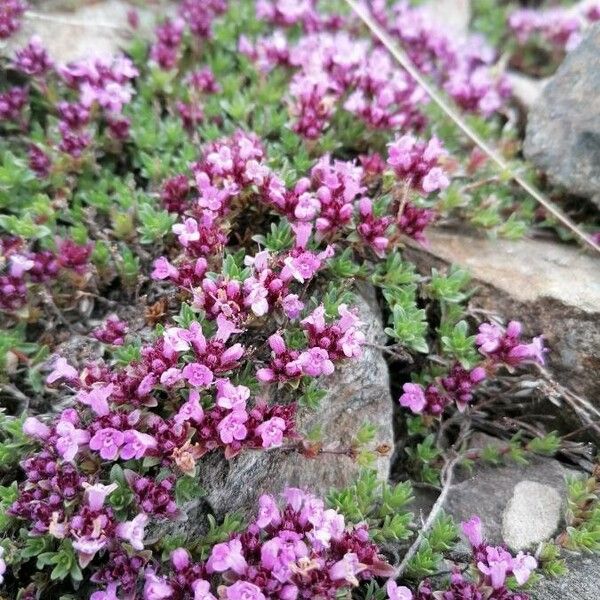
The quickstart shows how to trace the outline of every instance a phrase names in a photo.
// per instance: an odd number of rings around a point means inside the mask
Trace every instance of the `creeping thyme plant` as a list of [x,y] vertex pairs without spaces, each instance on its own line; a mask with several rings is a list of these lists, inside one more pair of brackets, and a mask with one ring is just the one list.
[[[465,423],[477,413],[477,395],[499,376],[545,362],[544,337],[527,338],[519,322],[480,321],[467,310],[470,277],[460,269],[421,275],[403,253],[404,247],[427,245],[427,227],[437,220],[465,219],[497,234],[515,238],[538,218],[531,204],[490,172],[485,158],[445,126],[423,92],[340,2],[182,0],[173,15],[159,20],[150,43],[136,39],[124,54],[55,64],[37,36],[2,62],[0,93],[1,388],[6,405],[0,421],[0,597],[39,598],[247,600],[354,597],[398,600],[440,598],[526,599],[522,589],[539,563],[559,571],[560,547],[598,548],[596,511],[590,493],[573,483],[573,514],[568,531],[539,558],[487,544],[477,516],[460,527],[442,513],[420,532],[410,513],[411,484],[381,482],[369,467],[377,454],[368,423],[347,452],[367,467],[355,484],[323,498],[293,487],[262,495],[249,515],[228,515],[219,523],[212,515],[204,538],[183,540],[155,534],[158,526],[184,519],[186,503],[203,495],[196,479],[208,454],[221,453],[228,461],[245,452],[288,452],[316,461],[326,450],[298,425],[297,416],[324,401],[327,376],[359,359],[368,340],[356,303],[362,285],[376,286],[383,310],[391,365],[399,370],[397,396],[407,440],[405,474],[427,486],[444,486],[454,465],[555,453],[563,443],[557,435],[515,437],[503,448],[465,450]],[[415,64],[490,137],[498,136],[509,87],[495,65],[496,53],[478,37],[456,41],[428,22],[424,12],[406,3],[370,2],[373,17],[407,50]],[[0,38],[17,31],[27,8],[22,0],[0,2]],[[469,557],[448,567],[444,561],[462,531],[472,550]],[[542,26],[525,25],[522,14],[509,23],[520,40]],[[390,547],[408,559],[399,569]],[[131,11],[128,26],[135,30],[139,18]],[[497,197],[484,194],[496,185]]]

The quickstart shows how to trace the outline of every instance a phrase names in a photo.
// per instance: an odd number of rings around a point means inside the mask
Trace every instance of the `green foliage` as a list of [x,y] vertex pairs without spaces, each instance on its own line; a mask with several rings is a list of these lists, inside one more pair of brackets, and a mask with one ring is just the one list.
[[369,524],[369,532],[372,538],[378,542],[407,540],[412,534],[410,527],[413,514],[406,509],[412,500],[412,489],[409,482],[404,482],[393,485],[378,479],[376,470],[364,469],[355,483],[343,489],[331,492],[327,498],[327,502],[330,507],[339,510],[349,522],[356,523],[365,522]]
[[571,477],[567,479],[568,497],[568,503],[566,519],[568,524],[563,545],[572,550],[600,553],[600,485],[598,477],[594,475],[586,479],[578,477]]
[[197,555],[199,559],[203,560],[207,559],[213,546],[217,544],[225,541],[233,534],[242,530],[244,526],[244,521],[240,516],[234,513],[228,513],[225,517],[222,523],[218,524],[212,515],[208,515],[208,523],[209,527],[207,533],[202,536],[198,542],[193,545],[192,549],[193,553]]
[[422,442],[416,444],[416,447],[407,447],[405,451],[409,457],[412,469],[414,470],[416,475],[421,481],[432,484],[439,483],[440,470],[439,466],[439,462],[441,455],[441,451],[436,443],[434,434],[428,434]]

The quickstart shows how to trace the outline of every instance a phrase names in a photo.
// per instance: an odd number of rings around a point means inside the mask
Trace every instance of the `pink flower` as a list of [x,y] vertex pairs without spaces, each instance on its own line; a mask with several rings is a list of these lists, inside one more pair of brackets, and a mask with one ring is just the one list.
[[204,413],[200,403],[200,396],[198,390],[191,390],[189,394],[188,399],[180,408],[177,414],[175,415],[174,420],[176,424],[180,425],[187,421],[192,421],[199,424],[204,418]]
[[210,573],[217,572],[224,572],[230,570],[239,575],[243,575],[246,571],[247,567],[247,563],[243,555],[242,546],[241,542],[237,538],[228,542],[216,544],[213,548],[210,556],[206,564],[207,571]]
[[123,460],[129,460],[133,458],[139,459],[145,456],[147,450],[151,448],[155,448],[157,444],[156,440],[150,435],[132,429],[124,432],[124,444],[120,451],[120,455]]
[[176,278],[178,275],[178,270],[164,257],[160,257],[154,261],[153,266],[153,270],[151,276],[153,279],[162,280],[170,278]]
[[172,565],[176,572],[179,572],[184,570],[189,566],[191,557],[189,553],[186,549],[182,548],[177,548],[171,552],[170,560]]
[[248,419],[248,414],[244,411],[233,411],[222,419],[217,428],[222,442],[226,444],[230,444],[235,440],[239,441],[245,439],[248,432],[246,427],[244,424]]
[[527,582],[531,574],[537,567],[537,561],[533,556],[519,552],[513,560],[512,567],[512,572],[518,584],[523,585]]
[[477,566],[480,572],[488,576],[491,584],[494,589],[500,589],[505,583],[507,574],[510,570],[512,565],[512,557],[507,551],[500,547],[495,547],[487,546],[485,550],[486,554],[486,561],[478,561]]
[[283,434],[286,428],[285,421],[279,417],[272,417],[272,418],[262,423],[256,428],[256,432],[261,436],[263,448],[268,448],[281,446],[283,439]]
[[483,542],[482,526],[480,518],[478,516],[474,516],[467,521],[461,523],[461,528],[463,533],[467,538],[472,547],[476,548],[480,546]]
[[299,317],[301,312],[304,307],[304,303],[298,299],[300,297],[296,294],[287,294],[281,301],[282,308],[284,312],[287,317],[293,320]]
[[236,411],[246,409],[246,402],[250,396],[250,389],[243,385],[235,386],[227,379],[219,379],[217,382],[217,393],[216,398],[218,406]]
[[73,380],[77,379],[78,375],[77,370],[68,364],[65,358],[59,357],[54,361],[53,370],[46,378],[46,382],[50,384],[54,383],[60,379]]
[[401,406],[410,408],[413,413],[418,414],[422,412],[426,405],[426,400],[424,390],[420,384],[407,383],[402,386],[404,392],[400,397],[399,401]]
[[244,581],[237,581],[232,585],[226,588],[225,589],[225,598],[228,600],[266,600],[266,598],[257,586],[251,583]]
[[200,363],[190,363],[183,368],[183,377],[188,381],[190,385],[197,387],[207,387],[212,383],[213,377],[212,371],[204,365]]
[[99,451],[101,457],[106,460],[116,460],[119,452],[119,448],[124,444],[125,438],[122,432],[110,427],[99,430],[91,439],[88,446],[93,450]]
[[90,434],[85,430],[75,428],[70,421],[60,420],[56,427],[56,432],[59,436],[56,442],[56,448],[58,452],[65,461],[72,461],[75,457],[79,450],[79,446],[88,443],[90,439]]
[[438,167],[433,167],[423,179],[422,185],[423,189],[426,193],[430,193],[434,191],[438,191],[446,189],[451,182],[442,169]]
[[25,272],[29,271],[34,267],[35,263],[34,261],[22,255],[18,254],[14,254],[10,256],[10,265],[9,272],[11,276],[17,278],[21,278]]
[[190,349],[189,331],[178,327],[171,327],[166,329],[163,334],[165,345],[168,349],[174,352],[185,352]]
[[192,583],[192,588],[194,592],[194,600],[218,600],[210,591],[210,583],[207,581],[199,579]]
[[41,440],[45,440],[49,437],[51,433],[51,429],[41,421],[35,417],[29,417],[24,420],[23,426],[23,433],[28,436],[37,438]]
[[130,543],[133,548],[140,551],[144,549],[143,539],[144,537],[144,529],[149,519],[147,515],[143,513],[136,516],[133,520],[124,522],[119,524],[116,529],[116,534],[122,539]]
[[105,416],[109,414],[109,408],[108,399],[111,395],[114,389],[112,384],[102,386],[94,387],[90,391],[80,390],[77,395],[77,399],[83,404],[90,406],[96,415],[101,416]]
[[145,572],[145,582],[143,592],[143,596],[144,600],[165,600],[172,597],[173,589],[166,580],[165,578],[159,577],[151,570]]
[[291,276],[301,283],[312,278],[321,266],[321,261],[316,255],[309,251],[305,251],[296,257],[287,257],[284,261],[285,266],[282,272],[282,278],[287,279]]
[[398,586],[395,581],[390,579],[386,585],[386,591],[388,596],[388,600],[413,600],[413,595],[410,589],[404,586]]
[[280,513],[277,504],[272,496],[267,494],[262,494],[259,499],[259,509],[256,521],[257,526],[261,528],[265,528],[272,524],[275,525],[280,522]]
[[335,563],[329,570],[329,575],[332,580],[344,580],[348,583],[354,586],[358,586],[359,582],[357,578],[358,574],[367,568],[367,565],[360,563],[358,557],[355,553],[348,553],[344,555],[343,559]]
[[182,246],[187,247],[192,242],[200,240],[200,235],[198,227],[198,223],[195,219],[190,217],[185,220],[183,224],[177,224],[173,225],[172,230],[178,237],[178,239]]
[[183,377],[181,370],[175,367],[171,367],[162,373],[160,379],[161,384],[167,388],[171,388],[184,378]]
[[476,343],[481,351],[487,353],[495,351],[499,346],[503,334],[502,330],[498,325],[490,323],[482,323],[479,327],[479,332],[476,337]]
[[328,352],[324,349],[314,347],[300,354],[298,358],[298,363],[301,365],[303,373],[312,377],[317,377],[323,375],[327,376],[332,374],[335,369],[333,363],[329,358]]
[[110,583],[105,590],[95,592],[90,596],[90,600],[119,600],[116,594],[117,587],[117,583]]
[[109,485],[98,484],[91,485],[85,481],[82,486],[85,488],[84,497],[85,500],[92,511],[98,511],[103,507],[106,497],[118,488],[118,486],[115,482]]

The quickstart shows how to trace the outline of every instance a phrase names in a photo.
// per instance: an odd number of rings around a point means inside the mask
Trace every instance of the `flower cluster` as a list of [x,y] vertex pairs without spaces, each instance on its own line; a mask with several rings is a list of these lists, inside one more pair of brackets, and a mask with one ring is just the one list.
[[9,121],[19,124],[22,118],[22,113],[28,102],[28,90],[26,87],[18,86],[14,86],[4,92],[0,93],[0,121]]
[[423,581],[414,595],[409,588],[397,585],[392,579],[387,582],[386,589],[388,600],[432,600],[440,598],[445,600],[472,599],[501,600],[528,600],[529,596],[520,591],[513,591],[513,586],[509,587],[508,577],[512,576],[518,586],[523,586],[537,567],[537,561],[533,556],[520,552],[514,557],[505,547],[488,545],[483,538],[481,519],[475,516],[468,521],[461,524],[463,533],[471,545],[472,557],[472,569],[471,578],[457,569],[453,572],[445,588],[437,589],[427,580]]
[[526,362],[534,362],[544,365],[544,355],[549,351],[544,346],[542,336],[535,337],[530,343],[524,343],[521,339],[521,323],[512,321],[505,330],[493,323],[484,323],[480,325],[478,333],[475,337],[475,342],[485,361],[469,371],[458,363],[454,364],[448,373],[437,382],[432,383],[425,387],[416,383],[406,383],[403,387],[403,393],[399,399],[401,406],[408,408],[415,414],[441,415],[447,406],[455,404],[462,412],[472,400],[475,387],[479,384],[491,373],[503,365],[513,367]]
[[124,321],[120,320],[118,316],[113,314],[108,316],[101,326],[96,329],[92,332],[92,336],[104,343],[116,346],[122,346],[124,342],[124,337],[128,331],[127,325]]
[[14,58],[13,63],[14,68],[24,74],[35,77],[44,75],[52,68],[53,64],[39,36],[33,36],[25,47],[17,51]]
[[14,33],[20,29],[21,19],[26,9],[26,3],[22,0],[3,0],[0,6],[0,39],[5,39],[9,37]]
[[79,245],[68,239],[57,241],[57,251],[46,250],[32,251],[21,238],[0,238],[0,253],[3,263],[7,265],[7,272],[0,275],[0,308],[7,310],[17,310],[25,305],[29,298],[28,289],[34,284],[46,284],[58,278],[63,271],[69,271],[75,274],[82,274],[87,270],[92,248],[89,244]]
[[145,572],[144,600],[155,600],[188,596],[208,600],[216,600],[217,596],[229,600],[303,599],[316,598],[331,599],[376,576],[390,575],[394,570],[379,556],[377,546],[370,541],[366,525],[347,526],[343,516],[333,509],[327,509],[321,499],[296,488],[288,488],[282,492],[282,502],[279,506],[274,497],[267,495],[260,496],[258,516],[243,532],[233,535],[228,541],[214,545],[206,562],[195,563],[186,549],[178,548],[172,552],[170,570],[165,574],[150,565]]

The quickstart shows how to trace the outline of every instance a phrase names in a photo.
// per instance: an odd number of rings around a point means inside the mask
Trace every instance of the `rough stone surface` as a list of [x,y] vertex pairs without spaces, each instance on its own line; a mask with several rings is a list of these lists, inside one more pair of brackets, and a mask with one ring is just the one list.
[[68,3],[46,2],[32,7],[32,14],[23,21],[23,26],[19,33],[8,40],[3,54],[12,54],[14,50],[23,46],[34,33],[41,37],[51,56],[56,63],[64,63],[94,55],[111,55],[117,52],[131,40],[132,33],[127,21],[127,12],[133,8],[137,9],[140,19],[139,33],[149,34],[159,10],[164,14],[165,8],[162,2],[147,3],[145,6],[135,5],[124,0],[105,0],[97,2],[75,3],[78,7],[73,10],[68,10]]
[[514,487],[512,496],[503,514],[502,537],[510,548],[516,551],[531,548],[555,534],[560,523],[563,500],[558,492],[554,487],[533,481],[525,480],[520,482]]
[[[561,500],[566,494],[565,476],[567,472],[557,460],[535,457],[526,465],[508,464],[504,466],[479,466],[470,474],[463,474],[464,479],[451,488],[445,508],[457,521],[467,520],[474,515],[479,515],[484,523],[486,538],[493,543],[501,543],[503,539],[503,516],[514,495],[520,495],[522,488],[517,487],[523,482],[532,483],[552,489]],[[530,528],[538,527],[538,523],[531,523]],[[532,513],[531,518],[535,521],[538,517]],[[547,538],[554,532],[549,531]]]
[[[307,488],[316,494],[326,494],[331,488],[347,485],[357,476],[359,469],[355,462],[343,455],[327,454],[310,460],[296,453],[286,453],[276,450],[268,452],[244,452],[228,462],[219,454],[209,455],[200,466],[200,483],[207,493],[206,500],[218,515],[234,510],[253,511],[259,495],[266,492],[278,493],[287,485]],[[321,401],[320,408],[301,417],[300,430],[307,431],[320,426],[324,445],[329,448],[345,448],[363,422],[368,422],[376,426],[378,431],[375,444],[393,445],[392,414],[393,404],[390,392],[387,365],[380,352],[366,346],[362,358],[348,362],[336,371],[324,384],[328,390],[327,396]],[[381,343],[384,337],[380,318],[373,299],[356,298],[367,340],[372,343]],[[381,456],[377,466],[380,477],[387,478],[389,474],[390,456]]]
[[579,556],[568,560],[569,574],[555,579],[544,579],[528,592],[531,600],[600,600],[600,561],[597,556]]
[[449,31],[458,37],[466,37],[469,33],[469,25],[471,17],[471,0],[430,0],[423,5],[423,9],[434,24],[442,27],[445,31]]
[[[583,253],[578,247],[534,240],[504,241],[472,236],[459,231],[432,230],[428,235],[431,246],[427,249],[411,249],[406,252],[407,257],[415,261],[421,270],[428,271],[432,266],[441,267],[451,264],[457,264],[467,269],[473,276],[478,287],[478,292],[471,302],[472,306],[498,314],[507,320],[514,319],[522,321],[528,335],[544,334],[550,352],[547,357],[549,368],[558,382],[584,397],[600,410],[600,378],[591,375],[600,371],[600,260]],[[563,410],[566,428],[577,429],[581,424],[577,418],[567,424],[568,414]]]
[[600,53],[600,23],[590,28],[582,43],[568,55],[535,104],[530,111],[524,148],[525,155],[538,167],[547,173],[552,181],[565,187],[572,193],[588,197],[600,196],[600,104],[597,100],[600,95],[600,71],[597,66]]

